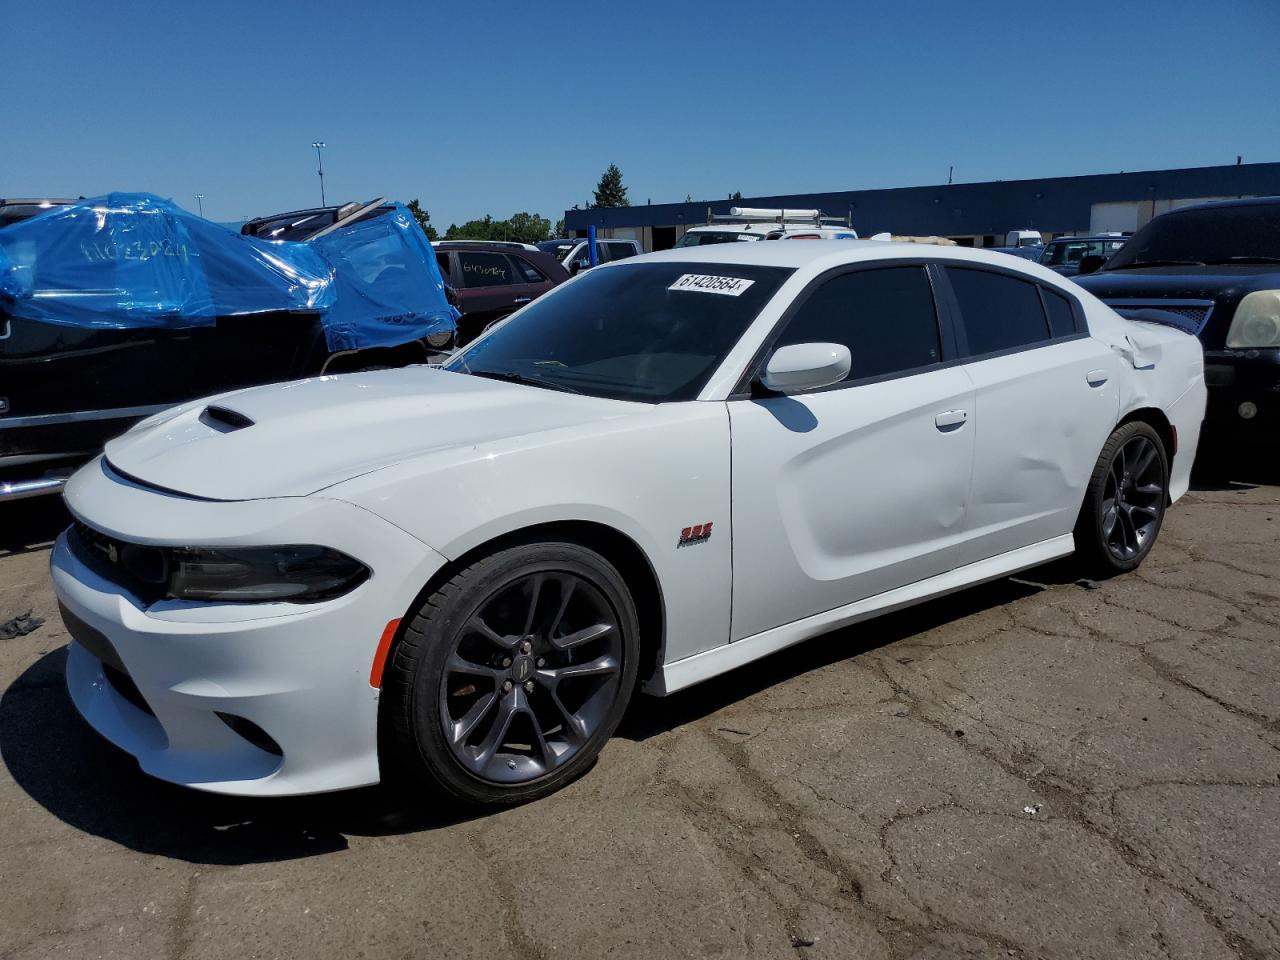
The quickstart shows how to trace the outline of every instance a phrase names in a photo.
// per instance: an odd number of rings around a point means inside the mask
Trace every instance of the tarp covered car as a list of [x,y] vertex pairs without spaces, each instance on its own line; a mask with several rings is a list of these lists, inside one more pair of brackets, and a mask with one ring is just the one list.
[[83,461],[137,419],[184,400],[245,386],[364,366],[423,362],[453,343],[458,312],[448,303],[433,250],[411,214],[399,203],[359,204],[304,242],[279,241],[244,235],[198,217],[153,194],[119,193],[62,206],[0,230],[0,500],[58,488],[49,470]]

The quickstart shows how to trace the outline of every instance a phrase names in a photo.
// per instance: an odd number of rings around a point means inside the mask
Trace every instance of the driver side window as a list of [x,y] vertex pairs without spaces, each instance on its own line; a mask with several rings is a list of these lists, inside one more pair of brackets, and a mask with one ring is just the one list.
[[788,322],[776,346],[814,342],[845,344],[851,352],[852,366],[846,382],[912,372],[941,362],[939,327],[931,286],[924,265],[858,270],[836,276],[813,291]]

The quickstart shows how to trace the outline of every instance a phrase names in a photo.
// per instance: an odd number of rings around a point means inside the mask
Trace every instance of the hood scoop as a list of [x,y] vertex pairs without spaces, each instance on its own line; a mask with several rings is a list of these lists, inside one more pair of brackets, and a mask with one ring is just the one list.
[[245,415],[226,407],[215,405],[209,405],[200,414],[198,418],[201,423],[221,433],[228,433],[243,429],[254,425],[254,421]]

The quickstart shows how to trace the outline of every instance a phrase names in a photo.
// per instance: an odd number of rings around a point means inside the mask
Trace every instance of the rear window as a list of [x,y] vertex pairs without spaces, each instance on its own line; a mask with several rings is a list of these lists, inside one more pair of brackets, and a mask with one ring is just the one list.
[[1035,345],[1049,340],[1049,328],[1036,284],[1004,274],[972,269],[947,266],[946,272],[959,305],[971,355],[981,355]]
[[735,230],[707,231],[686,232],[674,246],[679,247],[685,247],[746,241],[754,241],[762,239],[764,235],[757,233],[745,233]]
[[519,274],[526,283],[538,283],[545,282],[547,278],[535,267],[528,261],[519,256],[513,255],[510,259],[513,261]]
[[1048,316],[1050,335],[1055,338],[1069,336],[1077,331],[1075,316],[1070,303],[1066,297],[1042,286],[1041,290]]

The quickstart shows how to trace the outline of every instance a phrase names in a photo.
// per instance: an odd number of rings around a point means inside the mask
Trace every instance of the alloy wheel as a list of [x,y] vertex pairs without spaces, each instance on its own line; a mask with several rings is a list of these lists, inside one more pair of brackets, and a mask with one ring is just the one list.
[[1159,527],[1165,504],[1164,471],[1162,460],[1154,443],[1146,436],[1136,435],[1120,446],[1112,461],[1105,482],[1102,504],[1102,534],[1108,549],[1117,560],[1130,561],[1145,549]]
[[516,784],[536,779],[562,766],[588,743],[601,726],[619,692],[622,673],[622,639],[618,617],[600,589],[583,577],[566,571],[524,575],[502,586],[482,602],[454,637],[439,689],[439,714],[446,742],[455,758],[474,775],[495,783]]

